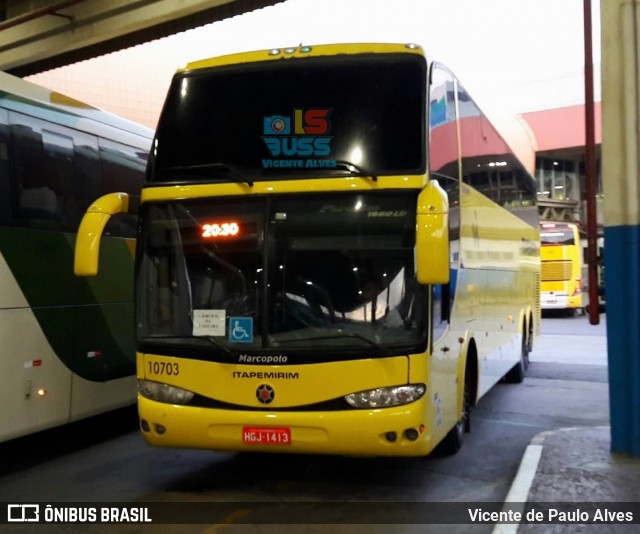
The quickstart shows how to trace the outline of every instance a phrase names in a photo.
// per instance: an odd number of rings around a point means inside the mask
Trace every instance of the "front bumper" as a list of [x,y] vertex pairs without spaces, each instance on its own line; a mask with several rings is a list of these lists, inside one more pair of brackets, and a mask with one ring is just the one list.
[[[330,454],[353,456],[425,456],[435,447],[426,423],[424,398],[405,406],[371,410],[356,410],[324,412],[259,411],[226,410],[165,404],[138,396],[138,406],[142,433],[147,443],[153,446],[204,449],[219,451],[243,451],[285,453]],[[244,427],[277,428],[290,428],[291,442],[286,444],[243,443]]]

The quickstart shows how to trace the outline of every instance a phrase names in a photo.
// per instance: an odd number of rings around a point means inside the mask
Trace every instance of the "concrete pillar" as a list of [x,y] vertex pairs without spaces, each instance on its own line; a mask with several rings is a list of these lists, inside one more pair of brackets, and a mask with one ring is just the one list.
[[602,169],[604,200],[605,276],[607,307],[608,358],[610,389],[611,451],[640,457],[640,130],[640,0],[601,0],[602,46]]

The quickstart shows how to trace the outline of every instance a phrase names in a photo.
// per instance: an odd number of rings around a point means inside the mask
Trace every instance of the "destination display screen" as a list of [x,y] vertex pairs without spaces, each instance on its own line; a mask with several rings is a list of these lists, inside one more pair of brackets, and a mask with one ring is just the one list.
[[218,222],[208,222],[201,225],[201,237],[211,240],[229,238],[233,238],[240,235],[240,224],[235,221],[222,221]]

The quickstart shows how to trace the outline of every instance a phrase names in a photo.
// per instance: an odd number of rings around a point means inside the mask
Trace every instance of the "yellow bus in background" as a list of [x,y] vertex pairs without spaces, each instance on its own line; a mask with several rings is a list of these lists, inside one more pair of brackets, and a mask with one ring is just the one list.
[[[219,57],[192,63],[174,76],[158,126],[140,202],[136,268],[136,311],[138,399],[141,432],[150,445],[218,450],[381,456],[423,456],[439,445],[447,452],[457,452],[470,425],[471,408],[499,381],[522,382],[535,334],[539,332],[539,234],[535,183],[451,71],[441,64],[428,62],[420,46],[411,44],[339,44],[276,49]],[[129,211],[128,195],[111,195],[98,199],[84,217],[76,250],[76,274],[96,274],[101,227],[110,216]]]
[[542,222],[540,234],[541,248],[541,306],[542,310],[559,309],[583,312],[582,271],[582,251],[578,226],[572,223],[552,222]]

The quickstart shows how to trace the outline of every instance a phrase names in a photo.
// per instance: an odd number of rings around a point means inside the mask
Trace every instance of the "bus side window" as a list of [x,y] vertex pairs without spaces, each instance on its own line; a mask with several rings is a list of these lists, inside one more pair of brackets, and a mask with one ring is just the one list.
[[97,172],[97,140],[92,136],[65,127],[16,112],[11,112],[9,117],[13,144],[13,155],[15,160],[17,216],[23,224],[57,230],[76,230],[84,212],[95,198],[84,193],[84,189]]
[[8,116],[6,110],[0,109],[0,220],[7,220],[11,218],[12,212],[12,203],[11,170],[9,156],[10,152],[9,141]]
[[437,180],[447,194],[449,203],[449,233],[451,257],[451,271],[450,282],[445,285],[437,285],[432,287],[432,319],[434,338],[436,340],[443,335],[450,321],[455,293],[455,282],[457,275],[459,232],[460,221],[459,216],[459,203],[460,195],[458,131],[456,97],[456,81],[447,69],[435,63],[431,74],[429,104],[429,166],[430,178]]
[[537,225],[538,215],[536,205],[536,184],[500,134],[462,86],[458,82],[457,87],[458,109],[459,115],[458,120],[461,144],[460,148],[461,156],[462,182],[469,185],[499,205],[511,211],[530,225]]
[[[142,185],[146,165],[147,155],[139,149],[106,139],[100,138],[99,143],[101,174],[102,182],[100,186],[101,190],[99,195],[115,192],[124,192],[134,197],[139,197]],[[111,218],[105,230],[107,234],[124,237],[135,237],[137,224],[137,215],[130,213]]]

